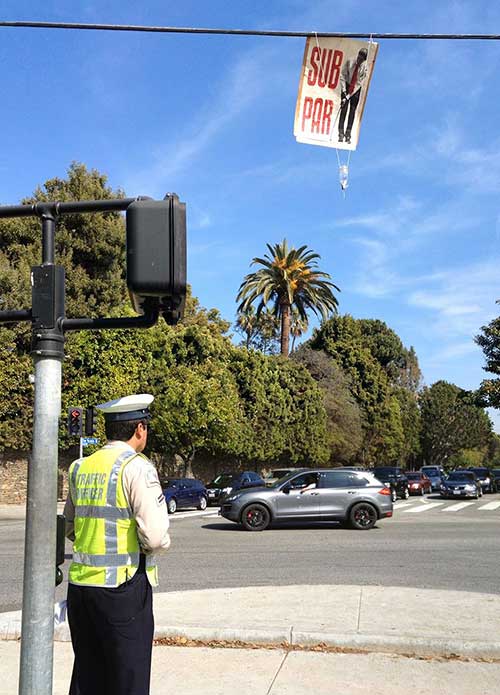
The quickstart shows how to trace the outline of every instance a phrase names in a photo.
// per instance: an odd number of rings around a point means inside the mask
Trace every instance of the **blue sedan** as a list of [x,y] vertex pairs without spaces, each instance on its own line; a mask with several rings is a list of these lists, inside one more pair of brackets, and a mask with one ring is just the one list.
[[206,509],[207,505],[207,491],[203,483],[199,480],[187,478],[177,478],[164,481],[163,486],[163,491],[166,501],[168,512],[172,515],[177,509],[186,508],[196,508],[202,510]]

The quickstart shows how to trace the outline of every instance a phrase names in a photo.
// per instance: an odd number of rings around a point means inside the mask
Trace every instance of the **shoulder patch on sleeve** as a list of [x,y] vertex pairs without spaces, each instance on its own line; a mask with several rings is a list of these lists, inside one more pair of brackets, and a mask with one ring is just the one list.
[[164,503],[165,499],[163,493],[157,497],[157,505],[160,506]]
[[146,486],[151,487],[156,485],[160,486],[158,475],[156,469],[151,465],[150,464],[146,473]]

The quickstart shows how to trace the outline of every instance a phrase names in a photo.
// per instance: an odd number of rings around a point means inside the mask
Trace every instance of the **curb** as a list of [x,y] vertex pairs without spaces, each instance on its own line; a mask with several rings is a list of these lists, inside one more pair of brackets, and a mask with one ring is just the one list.
[[[246,629],[193,626],[172,626],[155,626],[154,640],[178,638],[201,642],[216,642],[237,643],[243,649],[245,644],[252,645],[259,644],[284,648],[301,646],[314,647],[323,646],[341,650],[352,650],[360,652],[389,653],[410,656],[453,658],[469,658],[473,660],[500,659],[500,642],[491,642],[450,639],[446,637],[426,637],[383,635],[365,635],[357,633],[330,633],[296,630],[292,627],[275,629]],[[21,636],[21,620],[20,611],[2,614],[0,620],[0,640],[19,640]],[[67,642],[71,641],[68,623],[64,622],[54,627],[54,641]]]
[[416,637],[408,636],[396,637],[392,635],[365,635],[356,633],[336,634],[287,629],[267,630],[263,629],[251,630],[205,627],[157,626],[155,630],[154,639],[169,638],[184,638],[195,641],[213,641],[236,642],[240,645],[260,643],[264,645],[272,645],[284,647],[309,646],[307,647],[324,646],[345,650],[353,650],[361,652],[371,652],[399,654],[407,656],[440,657],[444,658],[459,657],[474,659],[489,659],[500,660],[500,642],[469,641],[435,637]]

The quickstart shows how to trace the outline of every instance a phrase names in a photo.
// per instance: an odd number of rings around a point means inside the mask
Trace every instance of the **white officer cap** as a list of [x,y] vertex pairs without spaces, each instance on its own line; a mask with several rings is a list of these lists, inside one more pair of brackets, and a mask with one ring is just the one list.
[[104,413],[106,422],[113,422],[137,420],[151,418],[149,406],[154,399],[154,396],[150,394],[136,394],[127,396],[95,406]]

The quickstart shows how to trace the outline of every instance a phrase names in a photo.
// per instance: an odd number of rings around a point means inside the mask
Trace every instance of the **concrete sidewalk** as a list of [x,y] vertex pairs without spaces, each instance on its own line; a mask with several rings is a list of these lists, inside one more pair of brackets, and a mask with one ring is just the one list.
[[[443,657],[454,655],[470,658],[500,659],[500,596],[467,592],[446,591],[370,586],[299,585],[276,587],[252,587],[164,593],[154,593],[155,637],[179,637],[206,642],[223,641],[250,644],[256,643],[289,647],[293,645],[318,645],[369,652],[380,652]],[[19,639],[21,630],[21,611],[0,614],[0,639]],[[70,641],[68,625],[64,623],[56,628],[55,635],[57,641]]]
[[[173,691],[194,695],[251,695],[329,695],[348,692],[352,695],[405,695],[409,692],[421,695],[498,695],[500,676],[500,596],[462,592],[407,589],[369,586],[268,586],[154,594],[156,638],[186,638],[190,646],[155,646],[151,695]],[[0,614],[0,692],[16,694],[20,647],[20,611]],[[54,670],[54,695],[67,695],[72,663],[72,653],[67,624],[56,627]]]
[[[288,652],[279,649],[267,650],[189,648],[156,646],[153,650],[151,695],[177,693],[184,695],[298,695],[437,695],[498,695],[500,679],[500,664],[472,662],[425,660],[378,654],[334,654],[311,652]],[[18,687],[18,667],[20,647],[18,642],[0,641],[0,693],[7,695],[16,695]],[[53,695],[67,695],[73,661],[71,644],[58,642],[55,646]]]

